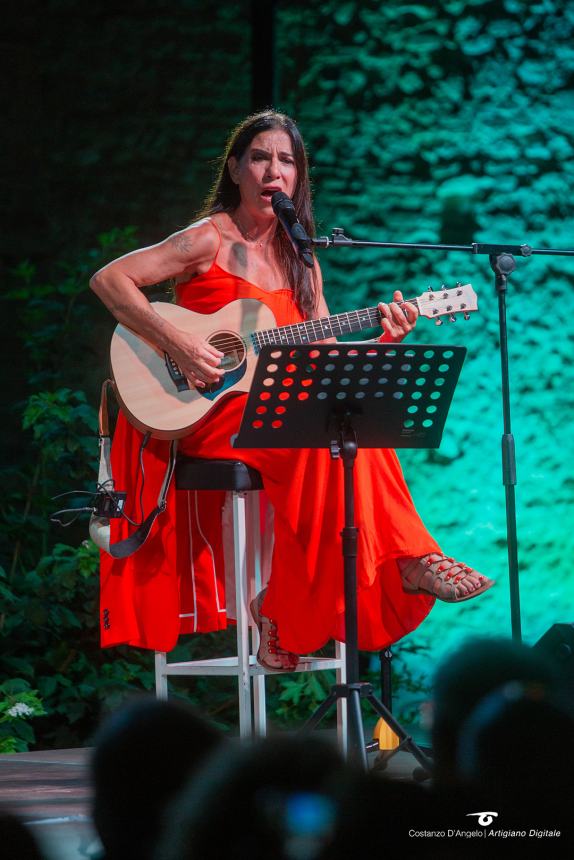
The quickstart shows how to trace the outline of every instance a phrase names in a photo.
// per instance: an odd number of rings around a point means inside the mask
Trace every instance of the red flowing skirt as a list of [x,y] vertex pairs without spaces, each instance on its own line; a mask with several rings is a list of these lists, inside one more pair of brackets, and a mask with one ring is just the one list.
[[[179,451],[194,457],[240,459],[261,472],[266,494],[274,509],[274,551],[264,613],[276,620],[282,648],[301,654],[313,652],[333,637],[344,641],[344,593],[341,531],[344,521],[343,465],[324,449],[235,449],[229,444],[241,421],[246,395],[236,395],[219,405],[206,423],[179,441]],[[180,633],[215,631],[227,625],[221,515],[225,493],[176,491],[171,485],[167,510],[159,516],[147,541],[134,555],[119,561],[102,552],[101,571],[101,635],[103,647],[122,643],[164,651],[172,650]],[[396,559],[441,551],[418,517],[395,452],[386,448],[359,450],[355,467],[356,515],[358,530],[358,620],[359,648],[369,650],[381,649],[416,628],[429,612],[435,599],[424,595],[407,595],[403,590]],[[138,460],[142,435],[120,415],[114,436],[112,462],[116,489],[127,491],[126,513],[134,520],[140,517],[140,491],[146,515],[155,507],[167,460],[169,442],[151,439],[145,449],[143,489]],[[212,313],[237,298],[257,298],[270,306],[279,325],[302,321],[290,291],[268,292],[224,271],[215,262],[208,272],[178,287],[178,302],[200,313]],[[132,529],[124,519],[112,521],[112,542],[126,537]]]

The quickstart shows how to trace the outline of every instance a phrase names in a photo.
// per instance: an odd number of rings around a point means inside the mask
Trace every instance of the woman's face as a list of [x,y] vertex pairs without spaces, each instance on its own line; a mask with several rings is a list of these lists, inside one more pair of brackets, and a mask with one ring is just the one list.
[[279,190],[292,198],[297,184],[297,172],[291,139],[288,133],[279,129],[270,129],[255,136],[241,158],[229,157],[228,166],[232,180],[239,186],[242,205],[246,206],[254,215],[259,214],[272,215],[271,196]]

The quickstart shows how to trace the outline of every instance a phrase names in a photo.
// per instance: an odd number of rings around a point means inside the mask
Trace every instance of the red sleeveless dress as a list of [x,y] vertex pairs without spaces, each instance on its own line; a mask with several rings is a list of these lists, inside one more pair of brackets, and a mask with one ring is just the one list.
[[[179,441],[179,451],[194,457],[240,459],[262,472],[266,493],[275,510],[275,541],[271,573],[263,613],[277,621],[281,647],[299,654],[315,651],[332,638],[343,639],[344,587],[340,532],[344,522],[342,465],[325,449],[233,449],[229,439],[239,428],[246,396],[239,394],[218,405],[208,422]],[[116,560],[102,552],[100,620],[102,647],[125,644],[165,651],[173,649],[180,633],[216,631],[227,626],[221,520],[224,493],[176,491],[172,483],[166,511],[158,517],[146,544],[128,559]],[[388,449],[362,449],[356,458],[356,518],[359,531],[358,558],[358,616],[359,648],[371,651],[383,648],[415,629],[431,610],[434,597],[404,594],[396,559],[441,551],[417,515],[395,452]],[[145,449],[143,491],[139,459],[142,434],[119,415],[112,448],[112,465],[116,488],[127,492],[126,514],[136,521],[155,507],[166,464],[169,442],[151,439]],[[238,298],[257,298],[273,311],[278,327],[303,320],[289,289],[269,292],[219,267],[217,257],[208,271],[176,286],[177,303],[196,312],[210,314]],[[133,528],[124,520],[112,520],[112,542],[127,537]]]

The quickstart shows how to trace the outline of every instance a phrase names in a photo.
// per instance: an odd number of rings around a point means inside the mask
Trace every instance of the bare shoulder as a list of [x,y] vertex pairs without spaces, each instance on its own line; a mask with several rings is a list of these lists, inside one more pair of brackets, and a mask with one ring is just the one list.
[[109,263],[93,276],[91,283],[95,284],[116,274],[127,276],[139,287],[155,284],[171,278],[179,279],[191,276],[210,266],[217,252],[219,241],[217,230],[209,219],[204,219],[172,234],[158,243],[129,253]]
[[172,249],[182,261],[188,261],[190,266],[199,267],[213,261],[219,246],[219,237],[217,228],[211,218],[204,218],[183,229],[172,234],[165,240],[165,244],[171,247]]

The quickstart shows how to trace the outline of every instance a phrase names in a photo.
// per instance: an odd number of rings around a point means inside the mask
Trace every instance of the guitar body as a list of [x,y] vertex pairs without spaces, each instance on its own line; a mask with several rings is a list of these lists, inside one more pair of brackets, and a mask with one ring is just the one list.
[[[257,360],[256,344],[307,344],[376,326],[380,323],[380,310],[374,307],[278,327],[273,313],[266,305],[255,299],[238,299],[212,314],[204,315],[170,303],[153,303],[154,310],[177,328],[200,336],[224,354],[221,365],[225,373],[220,383],[200,391],[189,385],[176,364],[163,351],[121,324],[115,329],[111,346],[111,369],[119,402],[129,421],[140,430],[160,439],[173,439],[187,435],[195,425],[204,421],[217,403],[231,395],[247,392],[250,388]],[[477,298],[470,284],[463,285],[458,283],[455,288],[426,292],[416,298],[404,301],[414,303],[420,314],[441,324],[441,317],[447,315],[453,322],[457,313],[463,313],[466,320],[477,307]]]
[[116,327],[111,342],[111,370],[119,402],[129,421],[142,432],[150,432],[153,438],[168,439],[179,438],[188,434],[193,427],[204,421],[215,406],[226,397],[249,391],[257,359],[249,337],[252,331],[275,328],[277,324],[274,315],[266,305],[255,299],[239,299],[210,315],[200,314],[174,304],[159,302],[152,303],[154,311],[181,330],[198,335],[223,352],[224,344],[226,355],[221,365],[226,371],[218,390],[200,391],[189,385],[162,350],[121,324]]

